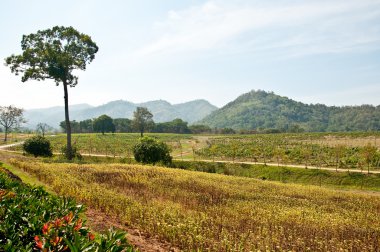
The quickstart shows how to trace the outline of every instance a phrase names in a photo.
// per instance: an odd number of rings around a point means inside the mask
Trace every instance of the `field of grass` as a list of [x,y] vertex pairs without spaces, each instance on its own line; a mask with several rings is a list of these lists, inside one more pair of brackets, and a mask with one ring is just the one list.
[[0,133],[0,146],[3,145],[15,143],[20,142],[28,138],[28,137],[32,136],[32,134],[28,134],[14,133],[9,133],[8,136],[7,142],[4,142],[4,132]]
[[20,160],[12,159],[12,165],[24,170],[50,186],[57,194],[71,196],[93,208],[104,212],[109,215],[117,216],[127,225],[135,227],[179,247],[186,251],[200,250],[223,251],[275,250],[294,251],[337,251],[341,250],[354,251],[378,251],[380,247],[380,197],[325,189],[317,187],[286,184],[255,179],[148,166],[113,164],[60,164],[44,163],[37,160]]

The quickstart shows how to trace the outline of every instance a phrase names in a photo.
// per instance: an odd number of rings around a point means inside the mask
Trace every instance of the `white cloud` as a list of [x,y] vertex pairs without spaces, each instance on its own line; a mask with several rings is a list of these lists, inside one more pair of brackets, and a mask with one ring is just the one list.
[[308,54],[331,53],[339,53],[367,47],[371,49],[380,47],[380,22],[373,22],[373,19],[380,19],[380,0],[350,0],[344,1],[336,0],[334,1],[306,1],[299,4],[287,4],[279,6],[274,4],[250,4],[250,0],[244,5],[227,4],[219,1],[209,1],[202,5],[178,11],[174,10],[169,11],[166,19],[156,24],[157,37],[152,41],[138,50],[138,56],[150,56],[148,55],[204,51],[216,51],[225,53],[238,52],[252,52],[278,48],[287,48],[286,56],[296,56]]

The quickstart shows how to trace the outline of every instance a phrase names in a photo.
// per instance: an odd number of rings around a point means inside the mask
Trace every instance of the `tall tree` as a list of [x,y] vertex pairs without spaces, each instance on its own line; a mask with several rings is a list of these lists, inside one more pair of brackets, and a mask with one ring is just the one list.
[[93,120],[93,128],[95,132],[100,132],[104,135],[105,132],[115,132],[115,126],[113,122],[113,119],[107,115],[102,115]]
[[90,36],[80,33],[72,27],[56,26],[50,29],[40,30],[35,33],[23,36],[21,43],[23,53],[20,55],[12,55],[5,59],[6,65],[10,66],[12,72],[16,74],[23,73],[22,82],[26,82],[30,79],[35,80],[41,80],[50,79],[54,80],[57,86],[62,83],[64,91],[65,117],[67,137],[67,158],[71,160],[73,156],[71,144],[71,131],[69,115],[68,98],[68,86],[75,87],[78,82],[78,77],[73,74],[73,70],[85,70],[87,65],[94,59],[98,49],[97,45],[92,40]]
[[26,121],[24,120],[23,115],[23,109],[15,107],[11,105],[7,107],[4,107],[0,106],[0,126],[1,124],[4,128],[4,132],[5,134],[4,138],[4,142],[7,142],[7,138],[8,134],[12,128],[17,127],[22,123]]
[[134,128],[140,132],[141,136],[142,137],[143,137],[143,133],[147,130],[148,130],[154,126],[153,117],[152,113],[146,108],[144,107],[137,107],[136,111],[134,111],[134,114],[132,124]]

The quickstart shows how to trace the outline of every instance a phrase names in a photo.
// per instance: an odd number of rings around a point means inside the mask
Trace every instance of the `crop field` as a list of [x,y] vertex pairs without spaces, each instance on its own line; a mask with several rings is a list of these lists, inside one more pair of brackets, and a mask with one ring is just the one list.
[[380,133],[336,133],[330,134],[322,133],[304,134],[274,134],[260,135],[238,136],[226,136],[210,138],[206,142],[206,146],[197,150],[196,155],[204,159],[239,161],[245,161],[265,163],[294,164],[308,166],[325,167],[331,167],[353,169],[380,169]]
[[48,185],[58,194],[74,197],[81,202],[108,215],[117,216],[125,225],[137,228],[179,247],[186,251],[333,251],[380,251],[380,198],[377,194],[373,195],[330,190],[313,186],[292,185],[254,179],[148,166],[113,164],[64,164],[44,163],[35,159],[12,159],[12,165],[25,171]]
[[[83,154],[128,157],[133,156],[132,149],[133,145],[137,143],[140,137],[140,134],[134,133],[127,133],[105,134],[106,135],[98,134],[91,134],[84,133],[80,134],[73,134],[72,137],[73,145]],[[171,147],[174,156],[181,156],[181,149],[184,153],[186,149],[191,148],[192,142],[195,142],[191,135],[177,134],[148,134],[144,134],[153,137],[165,142]],[[60,153],[66,142],[66,134],[59,134],[57,135],[51,135],[47,137],[51,143],[54,153]],[[19,146],[10,147],[11,150],[21,151],[23,147]]]
[[[73,134],[72,138],[74,146],[82,153],[89,154],[96,154],[112,156],[124,156],[128,157],[133,155],[132,150],[133,145],[137,143],[139,138],[140,138],[140,134],[126,134],[121,133],[117,134]],[[192,137],[186,135],[164,134],[146,134],[147,136],[151,136],[165,142],[170,145],[173,149],[177,149],[178,141],[184,142]],[[49,138],[53,147],[53,152],[60,152],[62,148],[66,142],[66,135],[58,135]]]
[[[288,134],[266,134],[244,135],[194,135],[172,134],[146,134],[165,142],[171,147],[171,154],[175,159],[190,160],[200,160],[259,163],[273,163],[287,165],[298,165],[318,167],[330,167],[350,170],[354,169],[367,170],[375,170],[380,169],[380,133],[375,132],[367,133],[310,133]],[[73,144],[82,154],[93,155],[100,155],[129,158],[133,156],[132,148],[139,138],[139,134],[118,133],[116,134],[73,134]],[[63,133],[55,136],[48,136],[53,148],[53,152],[60,153],[62,148],[65,144],[66,137]],[[21,146],[16,146],[11,149],[21,151]]]
[[[380,170],[380,133],[376,132],[366,133],[314,133],[280,134],[232,135],[195,135],[173,134],[145,134],[166,142],[170,147],[172,156],[177,159],[198,161],[202,160],[236,162],[267,163],[287,165],[302,165],[306,167],[326,167],[351,170],[358,169],[363,171]],[[113,157],[132,158],[133,154],[132,148],[139,138],[140,134],[119,133],[115,134],[73,134],[73,143],[80,153],[90,155],[103,155]],[[67,137],[63,134],[53,136],[48,136],[53,148],[53,152],[60,153]],[[14,146],[11,150],[22,150],[21,146]]]

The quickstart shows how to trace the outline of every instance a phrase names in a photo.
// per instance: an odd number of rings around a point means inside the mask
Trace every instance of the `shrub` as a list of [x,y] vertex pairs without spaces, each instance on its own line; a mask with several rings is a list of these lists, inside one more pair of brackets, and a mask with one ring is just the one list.
[[35,157],[39,156],[46,157],[51,157],[52,155],[52,149],[50,143],[50,141],[45,138],[41,136],[35,136],[25,141],[23,145],[23,148],[26,153],[34,155]]
[[127,243],[126,232],[110,230],[105,234],[98,235],[96,240],[94,235],[85,225],[85,220],[80,219],[86,209],[81,205],[77,205],[74,199],[59,197],[49,194],[41,187],[36,188],[11,179],[3,171],[0,166],[0,251],[113,251],[117,252],[122,251],[134,251],[132,246]]
[[82,160],[82,155],[81,155],[76,147],[77,146],[72,146],[71,150],[71,154],[72,155],[69,155],[70,153],[68,152],[67,145],[66,145],[62,147],[61,152],[64,157],[68,159],[69,159],[68,157],[70,156],[74,159],[81,160]]
[[145,137],[141,138],[139,143],[136,144],[133,148],[133,150],[134,156],[137,162],[140,162],[146,164],[155,164],[160,162],[164,164],[164,165],[168,165],[172,162],[172,157],[170,155],[170,150],[167,144],[157,140],[150,137]]

